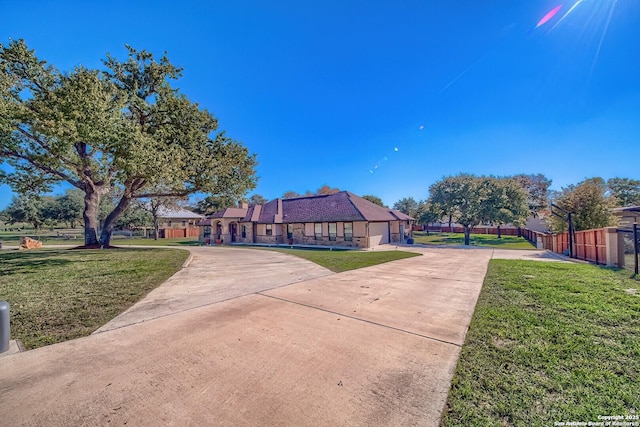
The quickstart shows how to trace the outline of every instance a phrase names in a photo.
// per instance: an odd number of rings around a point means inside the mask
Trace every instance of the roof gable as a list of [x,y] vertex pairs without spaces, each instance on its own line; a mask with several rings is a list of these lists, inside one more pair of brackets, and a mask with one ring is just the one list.
[[246,217],[248,209],[244,208],[225,208],[224,210],[215,213],[209,216],[209,218],[236,218],[240,219]]

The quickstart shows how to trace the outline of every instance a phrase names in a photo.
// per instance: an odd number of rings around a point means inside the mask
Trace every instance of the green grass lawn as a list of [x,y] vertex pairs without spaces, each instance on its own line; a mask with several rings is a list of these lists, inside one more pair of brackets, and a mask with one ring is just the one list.
[[188,255],[188,251],[161,249],[69,250],[43,250],[26,251],[0,251],[0,300],[7,300],[10,305],[12,339],[20,339],[27,350],[87,335],[125,310],[180,269]]
[[[32,229],[27,229],[22,232],[12,231],[10,232],[0,231],[0,241],[7,245],[17,246],[21,236],[27,236],[41,241],[46,245],[75,245],[80,246],[84,244],[84,238],[83,229],[80,228],[76,229],[66,229],[44,230],[37,233]],[[139,237],[129,238],[119,235],[113,235],[111,241],[111,245],[116,246],[197,246],[201,244],[198,239],[193,237],[187,238],[159,239],[155,240],[152,238],[143,238]]]
[[369,252],[361,251],[349,251],[310,250],[292,249],[274,249],[270,248],[266,250],[271,250],[291,254],[306,259],[331,270],[335,272],[341,272],[370,266],[392,261],[421,255],[421,254],[401,251],[373,251]]
[[490,265],[460,357],[441,424],[445,426],[552,426],[557,422],[598,422],[598,415],[637,415],[640,407],[640,282],[629,278],[628,272],[611,270],[584,264],[544,263],[529,261],[493,260]]
[[[491,247],[503,249],[522,249],[535,250],[535,246],[522,237],[504,235],[499,239],[497,235],[487,234],[471,234],[470,241],[471,246],[478,246]],[[415,243],[431,245],[464,245],[464,234],[460,233],[436,233],[430,232],[428,236],[425,232],[413,231]]]

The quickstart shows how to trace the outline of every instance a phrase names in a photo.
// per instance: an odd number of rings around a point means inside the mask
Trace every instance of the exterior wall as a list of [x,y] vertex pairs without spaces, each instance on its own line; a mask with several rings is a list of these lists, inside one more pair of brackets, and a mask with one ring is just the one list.
[[[199,237],[200,241],[206,244],[215,244],[218,240],[222,243],[232,243],[231,226],[232,222],[236,224],[236,242],[239,242],[241,237],[241,226],[237,218],[222,218],[220,219],[212,219],[212,224],[210,227],[210,236],[205,235],[206,226],[200,226]],[[218,229],[218,224],[220,224],[220,229]]]
[[[392,221],[390,228],[390,243],[402,243],[407,239],[411,237],[412,226],[410,221],[403,221],[397,220],[399,221]],[[402,234],[402,226],[404,226],[404,234]]]
[[367,221],[360,221],[358,222],[353,222],[353,241],[358,247],[367,248],[369,247],[369,242],[367,234]]
[[[249,222],[243,222],[239,224],[239,229],[238,233],[237,242],[246,243],[254,243],[253,227],[253,223]],[[245,235],[243,238],[243,232],[242,230],[245,226]]]
[[391,221],[390,223],[389,230],[390,228],[390,233],[389,240],[390,238],[390,243],[398,243],[402,242],[403,238],[400,233],[400,225],[401,221]]
[[271,235],[267,235],[267,224],[257,224],[255,240],[256,243],[277,244],[284,243],[281,224],[270,224],[272,228]]
[[625,212],[625,213],[621,215],[619,214],[617,215],[618,219],[618,225],[621,227],[627,228],[631,228],[634,223],[640,223],[640,213],[637,214],[633,212]]
[[[353,221],[352,226],[352,241],[345,240],[344,229],[345,222],[336,222],[336,240],[329,240],[329,222],[322,222],[322,234],[321,239],[315,240],[315,223],[298,223],[290,224],[292,229],[292,244],[307,245],[338,246],[364,248],[370,247],[370,241],[367,232],[369,223],[365,221]],[[237,229],[236,242],[243,243],[284,244],[290,242],[287,238],[287,224],[272,224],[272,235],[268,236],[266,232],[266,224],[256,224],[249,222],[237,222]],[[230,224],[237,221],[236,219],[224,219],[212,219],[211,232],[209,238],[204,235],[205,226],[200,226],[199,240],[204,243],[215,244],[219,236],[223,244],[231,243]],[[401,225],[405,226],[405,238],[410,234],[410,221],[391,221],[390,226],[390,242],[402,242],[404,237],[400,235]],[[220,236],[216,234],[217,222],[221,225]],[[246,226],[246,235],[242,236],[242,226]]]
[[[313,245],[332,246],[355,247],[367,248],[367,239],[365,233],[365,226],[366,222],[352,222],[353,226],[352,241],[345,240],[344,231],[344,222],[336,222],[336,240],[329,240],[329,222],[322,222],[322,234],[321,239],[315,240],[315,223],[298,223],[292,224],[292,244]],[[286,224],[283,228],[286,238]],[[360,234],[355,231],[358,230]]]

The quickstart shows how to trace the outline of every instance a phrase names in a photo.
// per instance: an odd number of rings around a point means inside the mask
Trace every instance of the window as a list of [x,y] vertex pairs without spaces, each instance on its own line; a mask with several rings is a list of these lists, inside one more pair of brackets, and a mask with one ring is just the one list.
[[314,230],[315,240],[322,240],[322,223],[315,223],[314,226]]
[[344,240],[347,241],[352,241],[353,239],[353,223],[344,223]]
[[337,223],[330,223],[328,224],[329,232],[329,240],[332,241],[336,241],[337,231]]
[[287,224],[287,239],[292,239],[293,237],[292,228],[292,224]]
[[246,238],[247,237],[246,230],[246,225],[242,225],[242,230],[241,235],[242,233],[242,238]]
[[205,226],[203,232],[203,236],[205,239],[210,238],[211,234],[211,226]]
[[267,236],[271,236],[272,234],[272,224],[266,224],[266,234]]

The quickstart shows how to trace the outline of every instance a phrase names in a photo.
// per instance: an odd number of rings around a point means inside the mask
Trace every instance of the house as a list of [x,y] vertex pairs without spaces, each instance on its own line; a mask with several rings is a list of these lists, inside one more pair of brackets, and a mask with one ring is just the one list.
[[411,236],[411,227],[414,219],[399,211],[379,206],[348,191],[342,191],[335,194],[273,200],[263,205],[249,206],[243,203],[236,208],[228,208],[210,216],[199,224],[201,229],[200,240],[206,243],[254,243],[339,246],[349,247],[368,248],[387,243],[401,243]]
[[180,207],[170,208],[160,206],[157,211],[158,225],[158,238],[198,237],[199,231],[198,223],[206,217]]
[[628,206],[630,207],[613,208],[612,211],[614,215],[618,220],[618,225],[622,228],[631,228],[634,223],[640,224],[640,206]]
[[204,219],[204,216],[180,207],[170,208],[159,206],[157,213],[159,228],[196,228],[198,223]]

